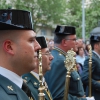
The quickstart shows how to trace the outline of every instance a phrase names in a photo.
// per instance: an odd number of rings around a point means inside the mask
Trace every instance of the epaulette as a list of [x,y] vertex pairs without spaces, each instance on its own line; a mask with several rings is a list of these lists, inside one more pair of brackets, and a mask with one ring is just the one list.
[[23,76],[23,80],[26,84],[30,79],[30,78],[25,76],[24,78]]

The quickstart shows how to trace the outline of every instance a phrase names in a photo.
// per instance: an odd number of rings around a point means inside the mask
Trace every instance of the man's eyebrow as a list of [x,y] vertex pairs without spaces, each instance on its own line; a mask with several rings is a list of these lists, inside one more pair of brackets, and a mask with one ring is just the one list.
[[36,39],[36,36],[32,36],[32,37],[29,38],[31,39]]

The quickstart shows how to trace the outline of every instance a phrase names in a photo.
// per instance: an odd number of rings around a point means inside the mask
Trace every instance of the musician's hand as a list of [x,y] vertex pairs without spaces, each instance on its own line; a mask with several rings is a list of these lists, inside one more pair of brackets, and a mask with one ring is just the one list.
[[93,96],[91,97],[86,97],[87,100],[95,100]]
[[85,95],[81,98],[86,98],[86,95]]

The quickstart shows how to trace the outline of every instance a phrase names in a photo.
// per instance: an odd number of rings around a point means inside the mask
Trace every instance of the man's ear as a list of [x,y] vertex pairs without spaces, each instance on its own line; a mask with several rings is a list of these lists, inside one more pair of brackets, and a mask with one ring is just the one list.
[[67,46],[67,42],[66,39],[63,39],[61,43],[63,46]]
[[11,40],[6,40],[5,42],[4,40],[3,47],[4,51],[12,55],[14,54],[13,48],[13,44]]

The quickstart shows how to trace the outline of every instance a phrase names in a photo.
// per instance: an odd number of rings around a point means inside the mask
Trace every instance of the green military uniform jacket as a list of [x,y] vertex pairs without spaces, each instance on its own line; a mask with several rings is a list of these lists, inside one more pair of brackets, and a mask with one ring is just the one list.
[[[92,95],[94,96],[95,100],[100,100],[100,58],[97,56],[98,55],[93,52],[92,55]],[[87,57],[84,63],[83,71],[82,75],[82,79],[83,83],[87,85],[88,87],[89,81],[89,57]],[[89,90],[87,86],[86,93],[87,97],[88,95],[88,90]]]
[[[56,47],[55,46],[54,50],[51,51],[51,52],[54,57],[54,58],[51,64],[51,70],[46,73],[45,78],[49,88],[54,99],[55,100],[63,100],[65,87],[66,74],[67,70],[66,70],[64,62],[65,60],[66,53],[60,49]],[[70,83],[69,90],[69,94],[73,95],[71,96],[76,96],[77,98],[75,98],[77,100],[78,100],[80,99],[78,99],[78,97],[83,97],[84,96],[84,92],[81,80],[79,74],[78,75],[77,71],[73,71],[71,74]],[[85,98],[81,98],[80,100],[85,100],[87,99]],[[73,100],[75,99],[73,98],[75,97],[71,98],[68,100]]]
[[22,90],[15,84],[11,81],[5,77],[1,75],[0,76],[0,100],[33,100],[28,98],[28,97],[23,90]]
[[[29,73],[28,74],[24,74],[23,77],[23,79],[25,79],[28,86],[34,95],[36,99],[36,100],[40,100],[38,98],[39,91],[38,93],[39,85],[39,81],[33,74]],[[52,97],[49,91],[50,90],[45,90],[44,92],[45,96],[45,100],[52,100]]]

